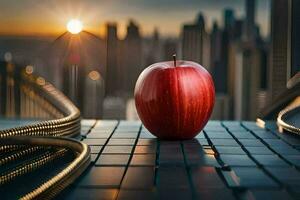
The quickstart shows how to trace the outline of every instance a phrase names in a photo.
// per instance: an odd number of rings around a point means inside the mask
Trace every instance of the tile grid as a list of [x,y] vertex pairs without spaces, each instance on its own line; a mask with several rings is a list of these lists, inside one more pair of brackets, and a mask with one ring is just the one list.
[[[240,186],[234,187],[224,172],[228,171],[227,175],[237,170],[243,173],[248,170],[253,173],[261,174],[263,179],[269,179],[280,185],[280,188],[275,190],[283,189],[287,191],[284,183],[268,171],[268,167],[261,163],[247,148],[251,147],[252,144],[247,144],[243,142],[255,141],[254,147],[259,147],[258,142],[279,158],[287,161],[282,155],[272,148],[279,140],[268,140],[270,138],[274,138],[266,135],[262,138],[258,136],[256,131],[264,131],[261,129],[246,126],[241,122],[231,124],[219,121],[212,124],[208,124],[201,135],[199,134],[193,141],[168,142],[157,139],[153,139],[157,147],[145,148],[139,148],[142,146],[150,147],[146,138],[150,138],[147,132],[141,124],[137,132],[133,126],[123,121],[121,127],[119,121],[103,145],[101,150],[97,155],[97,161],[103,153],[107,155],[129,155],[128,160],[121,165],[111,163],[107,166],[124,168],[121,176],[121,182],[114,188],[118,188],[114,199],[123,199],[126,195],[135,193],[135,192],[147,194],[147,192],[162,197],[161,194],[165,195],[165,189],[172,187],[174,181],[165,181],[169,175],[177,177],[170,180],[182,180],[181,184],[189,189],[193,199],[199,197],[199,185],[196,186],[195,171],[195,165],[199,167],[209,166],[214,168],[220,179],[229,191],[231,191],[235,198],[240,198]],[[148,166],[153,166],[152,184],[151,185],[148,178],[148,188],[152,185],[152,190],[146,189],[142,189],[131,184],[144,183],[136,180],[132,181],[132,173],[138,172],[147,173],[147,169],[152,168]],[[220,165],[209,164],[205,161],[204,165],[193,160],[197,148],[206,152],[210,150],[215,160]],[[253,161],[253,165],[244,167],[235,161],[233,165],[231,161],[223,160],[223,155],[239,159],[238,156],[247,157],[251,161]],[[122,148],[115,152],[110,152],[112,149],[103,152],[106,147],[110,147],[113,145],[128,145],[132,147],[130,152],[122,153]],[[153,160],[153,165],[143,160],[149,158],[149,154],[157,156],[151,156]],[[129,142],[122,144],[126,138],[134,139],[134,143]],[[262,185],[254,185],[258,188],[264,188],[264,182],[261,181]],[[235,151],[239,148],[244,151],[244,155]],[[171,187],[165,188],[165,183],[171,182]],[[96,125],[94,124],[89,131],[90,132]],[[249,184],[248,176],[245,181]],[[198,152],[200,157],[205,159],[205,154],[203,158]],[[253,190],[247,189],[248,193]],[[290,166],[292,162],[287,162]],[[95,168],[102,166],[96,165]],[[110,142],[113,137],[114,141]],[[268,143],[263,139],[267,139]],[[174,190],[176,194],[179,192]],[[269,187],[274,187],[274,184]],[[122,142],[116,140],[123,140]],[[282,139],[276,135],[281,140]]]
[[[97,123],[96,119],[92,124],[93,125],[89,125],[88,128],[88,130],[85,130],[84,134],[82,131],[81,134],[82,138],[80,139],[83,139],[86,135],[90,133],[90,131],[94,128]],[[83,128],[84,130],[86,127],[86,125],[82,126],[84,125],[81,125],[81,132]]]
[[[252,131],[254,130],[252,130],[247,127],[242,123],[241,122],[241,126],[245,128],[247,130],[258,139],[268,148],[276,155],[278,156],[286,162],[290,164],[289,165],[293,166],[293,164],[286,159],[275,150],[261,138]],[[289,186],[287,186],[280,181],[280,180],[267,170],[264,166],[260,166],[264,172],[276,182],[284,189],[290,193],[293,193]],[[268,130],[273,134],[275,135],[272,130],[266,129]],[[280,138],[280,140],[281,140],[287,144],[290,145],[285,141]],[[251,158],[255,160],[256,159],[252,157],[250,153]],[[296,167],[295,167],[296,169],[298,168]]]
[[[129,167],[131,161],[134,154],[135,149],[139,139],[140,133],[141,135],[142,125],[140,125],[140,128],[139,128],[137,137],[135,138],[135,142],[132,149],[130,154],[129,159],[125,168],[125,170],[121,179],[120,185],[120,189],[122,187],[122,182],[123,184],[124,179]],[[116,198],[114,199],[118,199],[120,192],[120,190],[117,193]]]
[[[247,154],[247,156],[249,156],[257,165],[260,169],[270,177],[276,182],[276,183],[281,185],[281,183],[270,173],[264,168],[264,166],[259,163],[251,154],[243,145],[230,131],[231,130],[227,127],[222,123],[221,123],[222,125],[227,131],[234,139]],[[253,133],[248,129],[240,123],[240,125],[250,132],[253,135]],[[254,135],[257,139],[261,139],[259,138],[255,135]]]
[[[69,190],[75,194],[68,199],[92,199],[96,197],[107,199],[154,199],[158,197],[172,199],[201,199],[202,195],[212,195],[221,191],[221,199],[289,199],[293,198],[300,199],[300,174],[299,165],[295,160],[289,161],[292,156],[300,158],[300,140],[287,134],[281,135],[274,130],[267,127],[263,129],[257,127],[254,122],[230,122],[222,121],[209,122],[202,132],[194,140],[180,141],[161,141],[149,135],[141,124],[133,124],[127,121],[83,120],[82,137],[92,147],[102,147],[93,154],[96,160]],[[244,166],[239,163],[239,156],[254,162]],[[219,165],[210,164],[205,158],[209,153]],[[222,193],[229,191],[233,197],[226,198]],[[218,189],[215,185],[224,185],[224,189]],[[192,194],[183,198],[181,193],[188,194]],[[213,178],[209,177],[213,174],[218,176]],[[267,159],[276,157],[275,161]],[[211,152],[204,154],[199,151]],[[280,165],[281,161],[287,165]],[[198,163],[202,159],[206,161]],[[238,178],[237,182],[233,179]],[[216,171],[212,173],[212,169]]]
[[[231,188],[233,187],[229,184],[233,184],[229,182],[228,184],[229,180],[225,177],[223,176],[226,176],[226,172],[225,174],[222,172],[227,171],[230,173],[235,171],[232,171],[231,166],[226,166],[226,162],[222,162],[222,158],[218,157],[219,153],[215,146],[210,138],[206,132],[207,131],[204,131],[206,138],[207,139],[209,144],[213,146],[213,149],[217,152],[218,152],[217,157],[216,155],[218,161],[223,165],[221,169],[217,169],[217,171],[222,179],[226,184],[228,187],[232,189],[236,198],[242,198],[240,194],[245,195],[243,191],[242,194],[240,189],[235,189],[235,187]],[[274,176],[258,162],[257,162],[255,158],[251,156],[251,154],[244,146],[235,135],[230,132],[228,127],[223,124],[225,123],[222,123],[222,125],[233,138],[239,145],[255,163],[258,164],[258,167],[263,170],[265,174],[267,174],[271,179],[277,183],[280,183],[280,180],[279,180]],[[290,195],[291,193],[287,188],[280,187],[285,190],[279,190],[277,189],[276,191],[284,193],[284,191],[289,191]],[[260,139],[254,134],[253,133],[251,129],[247,128],[245,129],[250,133],[254,135],[254,137]],[[253,194],[254,193],[248,192],[250,188],[247,188],[246,192],[250,194],[250,196],[253,195]],[[241,169],[253,168],[254,169],[253,167],[246,167],[240,166]],[[268,144],[264,142],[262,143],[269,148],[270,148]],[[252,178],[250,177],[252,176],[248,177],[248,181]],[[285,197],[289,199],[290,196]],[[273,150],[272,148],[272,152],[276,152]],[[240,122],[240,126],[242,126],[241,124]],[[232,147],[230,148],[234,148],[236,147]],[[280,155],[278,154],[276,153],[276,155]],[[234,170],[236,169],[235,167]]]
[[[296,169],[297,167],[295,166],[283,156],[277,152],[274,148],[264,141],[264,140],[254,133],[253,132],[252,130],[247,127],[242,124],[244,123],[241,123],[241,127],[242,126],[258,139],[269,149],[276,155],[286,162],[292,167],[293,165]],[[292,146],[285,141],[280,138],[277,136],[279,140],[280,140],[292,147]],[[274,131],[269,130],[271,133],[275,135],[273,132]],[[249,154],[251,155],[250,152]]]
[[256,160],[244,146],[236,137],[235,135],[231,133],[230,129],[227,127],[222,123],[221,123],[224,128],[225,128],[229,135],[230,134],[233,138],[240,146],[246,153],[248,157],[249,156],[259,167],[260,165],[260,163],[256,161]]
[[161,140],[157,139],[156,153],[155,166],[154,177],[155,175],[154,180],[154,185],[155,187],[158,183],[158,172],[159,166],[160,150],[160,141]]
[[[241,123],[241,127],[242,126],[246,129],[253,135],[258,139],[267,147],[274,153],[286,162],[292,166],[293,166],[293,163],[288,160],[283,156],[280,154],[273,148],[261,138],[250,129],[247,127],[242,124],[244,123]],[[291,145],[284,140],[277,136],[272,130],[268,129],[267,130],[275,136],[281,141],[282,141],[293,148]],[[298,168],[296,165],[295,168]]]
[[183,156],[184,162],[184,166],[188,176],[188,181],[192,192],[192,196],[194,200],[195,199],[197,195],[195,191],[196,191],[195,186],[193,182],[192,175],[190,168],[188,165],[187,160],[186,153],[185,151],[183,142],[181,141],[180,143],[181,149]]
[[211,137],[210,139],[206,131],[204,129],[203,132],[205,136],[206,140],[207,140],[209,145],[214,152],[215,153],[215,157],[217,161],[220,165],[222,169],[228,170],[228,166],[222,161],[218,153],[217,154],[218,150],[217,152],[216,148],[211,140]]
[[[297,199],[299,196],[293,187],[293,186],[289,185],[289,179],[283,180],[285,179],[280,178],[280,172],[274,173],[273,175],[272,170],[277,170],[282,171],[286,170],[289,171],[290,169],[297,168],[283,156],[278,152],[274,148],[272,144],[268,144],[265,140],[266,139],[268,140],[268,138],[264,138],[261,137],[253,131],[255,131],[253,126],[254,130],[246,126],[241,122],[240,125],[244,128],[250,133],[258,140],[268,149],[277,157],[280,159],[277,162],[281,160],[286,163],[286,167],[284,164],[283,166],[276,164],[278,165],[271,165],[267,166],[259,162],[263,162],[262,160],[258,160],[248,150],[248,149],[243,146],[234,135],[230,130],[230,128],[226,127],[222,122],[222,124],[233,137],[241,146],[243,149],[252,160],[257,164],[259,169],[269,177],[277,184],[279,185],[279,187],[276,191],[280,194],[285,193],[286,197],[284,198],[289,199],[293,197]],[[276,135],[271,131],[267,129],[264,129],[269,132],[268,133],[268,134],[272,134],[277,137],[273,139],[277,142],[282,142],[286,144],[290,147],[292,147],[293,146],[289,144]],[[247,188],[247,192],[251,191],[250,188]],[[284,176],[288,176],[288,172],[287,172],[283,174],[287,174]],[[238,195],[239,191],[235,191]],[[294,176],[299,176],[299,174],[298,174]],[[253,192],[249,194],[253,195]],[[279,174],[279,179],[278,177]]]
[[[108,144],[110,139],[118,127],[120,122],[121,121],[118,121],[111,133],[110,136],[109,136],[104,144],[101,149],[100,152],[99,151],[95,160],[95,162],[96,164],[98,160],[104,150],[104,149],[107,145]],[[94,128],[96,124],[95,124],[93,128]]]
[[231,189],[222,173],[222,171],[231,171],[230,166],[224,163],[220,157],[220,155],[217,150],[211,139],[208,135],[206,130],[203,130],[203,133],[205,137],[208,142],[209,145],[214,152],[215,153],[214,155],[216,159],[220,166],[221,167],[215,167],[215,169],[221,180],[226,187],[230,189],[234,196],[234,198],[238,199],[238,197],[234,191],[234,190]]

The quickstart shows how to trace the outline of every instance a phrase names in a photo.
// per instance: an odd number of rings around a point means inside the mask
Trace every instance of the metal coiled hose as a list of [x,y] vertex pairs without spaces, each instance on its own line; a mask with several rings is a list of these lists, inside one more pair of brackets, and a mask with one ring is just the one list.
[[286,130],[290,132],[294,133],[298,135],[300,135],[300,128],[295,126],[294,125],[289,123],[287,119],[288,119],[290,115],[292,115],[296,113],[299,113],[300,109],[300,102],[297,103],[297,104],[286,107],[286,108],[279,112],[277,119],[277,123],[279,127],[281,127]]
[[[5,166],[15,162],[21,159],[25,159],[25,161],[10,169],[0,173],[0,186],[8,183],[23,175],[34,171],[58,159],[67,154],[75,155],[75,159],[64,169],[37,187],[20,198],[21,199],[51,199],[78,177],[86,168],[90,162],[90,150],[87,145],[69,138],[80,135],[80,112],[76,106],[64,95],[52,85],[48,82],[38,81],[36,77],[25,75],[22,80],[24,82],[22,86],[23,92],[27,92],[30,97],[39,96],[38,101],[45,100],[45,104],[50,105],[55,108],[51,114],[53,116],[62,116],[61,118],[39,122],[35,124],[0,131],[0,168],[5,170]],[[33,155],[37,155],[32,159],[27,159]]]

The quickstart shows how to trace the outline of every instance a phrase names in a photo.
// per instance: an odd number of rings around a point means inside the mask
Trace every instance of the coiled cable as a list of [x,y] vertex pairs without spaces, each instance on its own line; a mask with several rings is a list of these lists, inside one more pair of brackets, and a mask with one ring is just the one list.
[[80,112],[76,106],[64,95],[51,84],[45,81],[36,81],[39,79],[31,75],[29,76],[25,74],[22,78],[22,91],[27,95],[41,105],[47,105],[50,111],[50,116],[63,116],[57,119],[52,119],[39,122],[34,124],[0,131],[0,168],[5,170],[5,166],[23,159],[28,158],[35,153],[41,153],[35,159],[27,160],[18,164],[14,168],[10,168],[0,173],[0,186],[8,183],[23,175],[36,170],[50,163],[54,160],[62,158],[64,155],[72,153],[76,158],[61,171],[51,178],[46,181],[35,189],[22,196],[21,199],[48,199],[52,198],[73,181],[86,169],[90,162],[90,151],[87,145],[70,138],[80,135]]

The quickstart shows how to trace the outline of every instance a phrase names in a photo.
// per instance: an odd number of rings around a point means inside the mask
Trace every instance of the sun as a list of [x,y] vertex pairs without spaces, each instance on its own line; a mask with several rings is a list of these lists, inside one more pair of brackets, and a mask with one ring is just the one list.
[[80,20],[76,19],[71,19],[67,24],[67,29],[70,33],[75,34],[77,34],[81,32],[83,27],[82,22]]

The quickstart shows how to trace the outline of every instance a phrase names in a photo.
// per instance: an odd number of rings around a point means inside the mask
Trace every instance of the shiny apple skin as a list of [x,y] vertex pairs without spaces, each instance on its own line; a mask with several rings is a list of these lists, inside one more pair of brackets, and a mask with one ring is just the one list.
[[176,61],[176,68],[173,61],[154,64],[145,69],[140,75],[136,84],[134,93],[136,109],[141,120],[145,127],[154,135],[161,139],[174,140],[179,140],[190,139],[196,136],[201,131],[208,121],[212,112],[215,100],[215,90],[213,81],[211,75],[200,65],[194,62],[188,61]]

